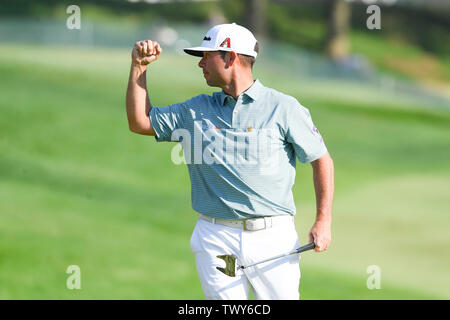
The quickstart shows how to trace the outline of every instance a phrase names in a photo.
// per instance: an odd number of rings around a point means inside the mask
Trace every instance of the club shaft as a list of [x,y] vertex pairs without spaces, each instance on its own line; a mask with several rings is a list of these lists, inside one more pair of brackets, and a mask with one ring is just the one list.
[[263,263],[271,261],[277,259],[294,254],[300,253],[305,251],[310,250],[315,248],[315,243],[311,243],[306,245],[305,245],[298,248],[290,252],[273,257],[263,260],[257,262],[246,266],[240,266],[241,269],[249,268],[250,267]]

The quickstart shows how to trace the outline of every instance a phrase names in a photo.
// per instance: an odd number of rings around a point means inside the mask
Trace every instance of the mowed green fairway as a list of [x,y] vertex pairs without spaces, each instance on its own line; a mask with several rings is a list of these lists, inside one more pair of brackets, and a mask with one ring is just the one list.
[[[128,131],[124,102],[129,68],[129,50],[91,49],[9,45],[1,44],[0,52],[0,299],[203,299],[189,242],[197,216],[190,206],[190,184],[186,166],[172,164],[170,156],[174,143],[156,143],[153,137],[138,136]],[[309,109],[335,161],[336,185],[332,244],[328,251],[318,254],[309,251],[302,256],[302,299],[450,299],[450,200],[450,113],[427,106],[393,99],[382,94],[366,93],[356,85],[315,82],[300,83],[262,63],[255,70],[262,83],[294,96]],[[207,87],[195,58],[164,53],[158,62],[151,66],[148,81],[153,105],[166,105],[185,100],[195,95],[216,90]],[[294,192],[298,213],[296,219],[301,242],[305,242],[314,218],[314,192],[310,165],[298,165]],[[71,264],[81,267],[81,290],[66,289],[67,269]],[[381,269],[381,290],[368,290],[366,268],[375,264]]]

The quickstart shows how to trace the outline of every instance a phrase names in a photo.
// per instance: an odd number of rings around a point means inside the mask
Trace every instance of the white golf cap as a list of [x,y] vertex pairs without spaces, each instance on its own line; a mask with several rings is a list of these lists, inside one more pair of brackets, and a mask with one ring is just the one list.
[[257,56],[256,47],[257,41],[253,34],[249,30],[242,26],[233,23],[231,24],[223,24],[214,26],[208,31],[203,40],[201,46],[182,49],[187,53],[194,56],[203,57],[203,52],[208,51],[233,51],[239,54],[247,55],[256,58]]

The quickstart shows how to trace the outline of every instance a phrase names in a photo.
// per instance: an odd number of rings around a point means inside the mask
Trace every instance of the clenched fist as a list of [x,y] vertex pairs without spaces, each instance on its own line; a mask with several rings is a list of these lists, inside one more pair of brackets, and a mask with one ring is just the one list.
[[155,41],[149,40],[142,41],[137,41],[132,51],[132,63],[136,65],[147,65],[152,62],[158,59],[161,53],[162,53],[162,49],[159,44]]

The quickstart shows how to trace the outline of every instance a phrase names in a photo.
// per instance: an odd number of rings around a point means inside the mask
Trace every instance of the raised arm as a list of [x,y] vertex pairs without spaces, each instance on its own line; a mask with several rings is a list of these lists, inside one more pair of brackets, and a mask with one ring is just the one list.
[[333,160],[327,151],[322,157],[312,162],[314,185],[316,197],[316,220],[309,234],[309,241],[317,243],[316,244],[315,252],[323,251],[327,249],[331,240],[331,224],[332,206],[334,191],[334,167]]
[[147,65],[152,62],[157,60],[162,52],[160,45],[156,41],[147,40],[145,41],[138,41],[135,45],[132,51],[132,60],[126,97],[126,109],[129,127],[131,131],[139,134],[146,135],[155,136],[155,132],[152,126],[149,113],[152,107],[149,97],[146,84],[146,77]]

